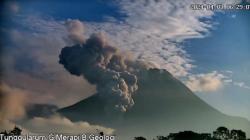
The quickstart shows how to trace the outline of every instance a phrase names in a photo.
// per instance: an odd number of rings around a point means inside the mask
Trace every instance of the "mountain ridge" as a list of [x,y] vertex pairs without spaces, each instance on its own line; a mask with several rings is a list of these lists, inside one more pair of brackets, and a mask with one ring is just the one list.
[[152,69],[141,71],[137,74],[138,78],[138,84],[139,88],[137,92],[133,97],[135,105],[125,113],[119,112],[110,112],[104,108],[106,103],[99,97],[98,93],[71,106],[58,110],[58,112],[74,121],[88,121],[89,123],[102,125],[116,129],[116,134],[121,136],[123,138],[127,138],[133,136],[138,136],[140,135],[150,137],[156,136],[158,134],[166,134],[166,132],[176,132],[182,130],[192,130],[200,132],[208,132],[220,126],[225,126],[229,128],[242,129],[250,136],[250,122],[245,119],[237,117],[231,117],[220,112],[203,101],[198,97],[181,82],[175,78],[168,72],[165,70]]

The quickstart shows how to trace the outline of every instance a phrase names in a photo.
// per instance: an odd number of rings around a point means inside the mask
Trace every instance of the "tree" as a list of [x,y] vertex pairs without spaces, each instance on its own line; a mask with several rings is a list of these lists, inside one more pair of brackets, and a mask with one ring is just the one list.
[[141,136],[139,137],[135,137],[134,140],[145,140],[147,139]]
[[231,134],[230,135],[232,140],[246,140],[246,133],[241,130],[231,130]]
[[[167,137],[163,136],[158,136],[152,140],[249,140],[250,140],[248,137],[248,139],[246,138],[246,134],[244,131],[240,130],[231,130],[231,132],[228,128],[224,127],[219,127],[213,132],[213,136],[209,133],[198,133],[191,131],[186,131],[175,133],[170,133]],[[133,140],[147,140],[143,137],[135,137],[135,139]]]
[[8,134],[6,130],[2,132],[0,132],[0,134],[3,134],[5,136],[9,135]]
[[157,140],[168,140],[168,137],[162,136],[157,136]]
[[230,136],[230,132],[228,128],[224,127],[220,127],[216,129],[217,130],[213,132],[213,136],[215,139],[222,140],[229,140]]
[[99,134],[100,136],[104,136],[104,132],[100,132]]
[[174,133],[170,133],[168,137],[166,137],[168,138],[163,140],[212,140],[211,134],[203,133],[202,134],[196,133],[192,131],[183,131],[185,132]]
[[21,135],[22,130],[16,126],[15,125],[14,129],[9,132],[8,132],[5,130],[4,132],[0,132],[0,134],[4,134],[4,136],[8,136],[12,135],[17,136]]
[[22,130],[16,126],[14,128],[10,133],[12,135],[21,135]]

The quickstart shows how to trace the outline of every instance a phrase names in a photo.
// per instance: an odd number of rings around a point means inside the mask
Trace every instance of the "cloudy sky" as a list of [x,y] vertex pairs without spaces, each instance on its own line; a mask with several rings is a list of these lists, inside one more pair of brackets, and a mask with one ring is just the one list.
[[[250,61],[250,38],[250,14],[249,10],[226,10],[222,11],[198,10],[193,10],[189,7],[194,3],[231,4],[241,3],[236,1],[221,0],[215,1],[186,0],[182,1],[170,0],[104,0],[78,1],[70,2],[65,0],[59,1],[55,0],[51,1],[28,0],[26,1],[5,1],[2,5],[0,29],[1,35],[1,40],[3,48],[1,62],[2,60],[2,88],[6,89],[10,92],[23,94],[31,99],[27,102],[37,103],[54,104],[60,107],[71,105],[91,95],[96,92],[95,85],[90,84],[85,80],[70,74],[58,63],[60,51],[64,46],[80,43],[87,38],[91,33],[102,32],[115,45],[119,47],[122,51],[129,51],[134,59],[145,61],[156,67],[168,70],[172,74],[181,81],[200,97],[208,103],[222,112],[231,115],[244,117],[250,120]],[[39,118],[33,121],[42,122],[51,120],[44,120]],[[65,123],[71,123],[70,120],[65,119]],[[65,118],[56,117],[51,119],[63,119]],[[75,124],[80,126],[83,124]]]

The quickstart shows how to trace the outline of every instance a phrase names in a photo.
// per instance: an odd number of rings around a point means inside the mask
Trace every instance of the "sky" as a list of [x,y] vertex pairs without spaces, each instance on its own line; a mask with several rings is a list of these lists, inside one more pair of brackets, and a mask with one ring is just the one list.
[[202,39],[197,39],[189,40],[185,42],[186,46],[186,50],[192,57],[195,61],[193,64],[197,66],[194,70],[196,73],[214,71],[214,70],[222,73],[226,76],[228,76],[228,81],[224,81],[224,86],[220,89],[209,94],[196,94],[198,95],[209,103],[223,112],[227,114],[231,114],[237,116],[243,116],[249,118],[250,114],[249,105],[250,107],[249,94],[249,87],[250,83],[248,74],[250,69],[249,64],[250,53],[249,44],[249,34],[250,12],[242,11],[232,11],[225,13],[219,13],[215,15],[213,19],[217,24],[211,32],[209,36]]
[[[65,0],[59,1],[55,0],[51,1],[5,1],[2,5],[0,30],[3,42],[2,61],[3,70],[2,74],[4,89],[10,92],[23,94],[31,98],[30,102],[49,104],[53,104],[59,107],[63,107],[71,105],[95,93],[96,89],[95,85],[92,85],[84,79],[70,75],[58,62],[58,57],[62,48],[80,42],[96,31],[104,33],[110,41],[124,51],[129,51],[132,55],[134,59],[145,61],[151,64],[155,67],[165,69],[180,80],[198,96],[209,104],[222,112],[230,115],[243,117],[250,120],[250,64],[249,60],[250,56],[250,27],[250,14],[249,10],[214,11],[204,10],[193,10],[189,8],[191,4],[205,2],[198,0],[187,0],[181,1],[171,0],[167,1],[163,0],[119,0],[104,0],[78,1],[70,2]],[[224,0],[216,1],[210,0],[206,2],[227,4],[230,3],[240,3],[240,1],[233,1]],[[38,123],[44,120],[32,120]],[[77,124],[80,128],[83,124]]]

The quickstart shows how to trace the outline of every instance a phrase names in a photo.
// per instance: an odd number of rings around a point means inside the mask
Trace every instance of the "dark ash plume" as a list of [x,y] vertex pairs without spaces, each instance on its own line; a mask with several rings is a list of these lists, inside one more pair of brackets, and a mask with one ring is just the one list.
[[137,83],[137,78],[135,74],[131,73],[131,67],[135,64],[130,60],[129,60],[119,53],[118,49],[112,46],[110,46],[103,35],[104,34],[94,34],[81,45],[75,45],[71,47],[67,47],[63,48],[60,55],[60,59],[59,63],[63,65],[71,74],[79,76],[83,75],[91,84],[95,84],[97,87],[98,94],[103,98],[108,101],[109,105],[113,106],[115,108],[124,112],[128,109],[133,106],[134,102],[132,96],[138,88]]

